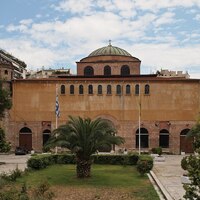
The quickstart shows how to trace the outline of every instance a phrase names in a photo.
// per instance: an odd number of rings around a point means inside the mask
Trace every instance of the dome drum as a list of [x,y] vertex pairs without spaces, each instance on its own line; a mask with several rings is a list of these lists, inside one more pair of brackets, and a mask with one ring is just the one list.
[[[88,74],[93,75],[107,75],[107,73],[105,74],[105,72],[104,67],[109,66],[110,68],[110,75],[121,75],[123,76],[136,75],[140,74],[140,65],[141,61],[137,58],[134,57],[129,53],[125,50],[118,47],[115,47],[110,44],[108,46],[100,48],[96,50],[89,54],[89,56],[84,58],[79,61],[81,62],[77,62],[77,74],[83,76],[83,75],[88,76]],[[88,68],[89,67],[91,67],[90,72],[92,69],[93,73],[89,73]],[[127,66],[125,70],[124,66]]]

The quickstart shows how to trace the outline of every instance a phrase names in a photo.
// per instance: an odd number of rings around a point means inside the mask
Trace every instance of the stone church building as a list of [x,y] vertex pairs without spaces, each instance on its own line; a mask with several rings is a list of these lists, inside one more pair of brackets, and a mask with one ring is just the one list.
[[60,111],[61,115],[58,121],[58,125],[66,123],[69,115],[85,117],[89,117],[93,119],[100,117],[105,118],[113,122],[117,130],[117,134],[125,138],[125,144],[118,148],[125,148],[132,151],[138,151],[139,127],[139,114],[141,111],[141,121],[140,125],[141,139],[141,147],[142,151],[149,151],[151,148],[161,146],[164,151],[177,154],[181,152],[192,152],[191,140],[186,139],[186,134],[195,123],[200,111],[200,80],[194,79],[190,79],[181,73],[173,75],[166,76],[162,74],[140,75],[140,68],[141,61],[123,49],[110,45],[100,48],[94,51],[86,57],[77,62],[77,75],[66,76],[62,75],[56,77],[39,79],[17,79],[12,81],[12,93],[13,106],[9,113],[8,133],[7,138],[12,144],[13,149],[17,146],[24,146],[30,150],[42,151],[43,144],[46,142],[54,128],[56,123],[55,108],[56,89],[58,87]]

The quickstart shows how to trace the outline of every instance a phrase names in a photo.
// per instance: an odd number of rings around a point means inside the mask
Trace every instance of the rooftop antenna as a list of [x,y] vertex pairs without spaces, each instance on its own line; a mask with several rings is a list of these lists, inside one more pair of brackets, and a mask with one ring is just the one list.
[[111,40],[109,40],[109,46],[111,46]]

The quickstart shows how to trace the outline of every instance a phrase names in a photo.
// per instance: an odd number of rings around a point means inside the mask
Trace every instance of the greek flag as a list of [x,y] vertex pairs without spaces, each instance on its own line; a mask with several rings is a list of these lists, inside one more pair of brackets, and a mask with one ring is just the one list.
[[58,95],[56,96],[56,100],[55,109],[56,117],[60,117],[60,111],[59,106]]

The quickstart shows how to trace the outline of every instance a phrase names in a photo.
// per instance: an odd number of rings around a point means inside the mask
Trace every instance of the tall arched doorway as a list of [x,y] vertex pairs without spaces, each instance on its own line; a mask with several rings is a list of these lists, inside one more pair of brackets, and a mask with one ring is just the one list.
[[186,137],[186,136],[190,129],[183,129],[180,134],[180,152],[191,153],[195,152],[194,151],[193,148],[193,138],[190,138]]
[[19,146],[24,148],[29,151],[33,150],[32,149],[32,133],[31,129],[30,129],[26,127],[25,127],[21,129],[19,133]]
[[51,131],[47,129],[43,131],[43,146],[44,146],[46,142],[47,142],[50,137]]
[[[144,128],[140,128],[140,144],[141,148],[148,148],[149,146],[149,137],[148,130]],[[137,129],[136,134],[136,148],[140,147],[139,146],[139,129]]]

